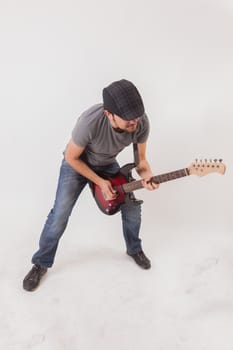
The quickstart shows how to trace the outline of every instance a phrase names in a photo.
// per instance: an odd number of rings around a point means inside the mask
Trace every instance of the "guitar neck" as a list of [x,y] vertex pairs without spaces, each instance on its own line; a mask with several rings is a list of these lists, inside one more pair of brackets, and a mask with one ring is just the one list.
[[[190,175],[188,168],[184,168],[179,170],[163,174],[152,177],[151,181],[158,184],[169,181],[173,180]],[[143,186],[140,179],[136,181],[133,181],[122,185],[124,192],[127,193],[143,188]]]

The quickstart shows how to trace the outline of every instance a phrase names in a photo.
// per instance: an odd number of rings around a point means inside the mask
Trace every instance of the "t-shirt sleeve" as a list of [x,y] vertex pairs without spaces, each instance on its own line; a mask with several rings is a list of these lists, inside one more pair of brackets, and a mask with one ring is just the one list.
[[88,119],[83,115],[81,115],[78,119],[72,131],[72,139],[76,145],[82,147],[86,147],[89,142],[91,141],[92,137],[92,129],[89,124]]

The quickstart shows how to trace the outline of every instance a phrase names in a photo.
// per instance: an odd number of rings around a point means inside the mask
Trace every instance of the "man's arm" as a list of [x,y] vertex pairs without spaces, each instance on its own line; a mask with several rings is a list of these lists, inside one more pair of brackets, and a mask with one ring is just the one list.
[[146,143],[140,143],[142,144],[138,144],[138,148],[139,162],[138,167],[137,165],[136,170],[139,175],[142,179],[142,182],[143,186],[149,190],[153,190],[159,187],[159,185],[154,183],[150,182],[150,180],[153,176],[150,165],[147,160],[146,157]]
[[101,188],[105,195],[107,199],[114,199],[116,196],[116,192],[112,187],[110,181],[104,179],[98,175],[83,161],[79,158],[85,149],[85,147],[82,147],[75,144],[73,140],[70,140],[69,144],[67,146],[65,153],[65,159],[70,166],[80,174],[82,175],[92,182],[96,184]]

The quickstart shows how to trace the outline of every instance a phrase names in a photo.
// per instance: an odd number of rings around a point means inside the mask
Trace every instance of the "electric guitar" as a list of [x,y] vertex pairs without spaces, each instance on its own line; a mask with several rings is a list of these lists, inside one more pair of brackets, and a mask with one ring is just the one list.
[[[92,191],[93,195],[98,206],[103,213],[108,215],[112,215],[116,213],[120,210],[121,205],[125,203],[130,203],[133,205],[137,205],[142,203],[144,201],[138,200],[134,197],[133,191],[143,188],[141,180],[136,180],[132,177],[131,170],[135,167],[135,163],[130,163],[123,166],[120,170],[120,172],[113,177],[107,177],[103,174],[101,174],[102,177],[107,179],[111,182],[112,186],[117,192],[117,198],[111,200],[107,200],[104,194],[99,186],[93,183],[90,184]],[[215,160],[217,159],[208,161],[207,160],[203,161],[202,160],[193,162],[189,167],[182,169],[159,175],[151,177],[150,181],[158,184],[191,175],[203,176],[212,173],[217,173],[224,174],[226,167],[220,158],[220,160]]]

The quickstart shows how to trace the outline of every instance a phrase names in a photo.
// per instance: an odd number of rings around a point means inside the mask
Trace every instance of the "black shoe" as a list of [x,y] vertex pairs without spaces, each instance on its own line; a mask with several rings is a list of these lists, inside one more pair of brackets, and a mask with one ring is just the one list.
[[39,265],[34,265],[27,275],[26,276],[23,281],[23,288],[28,291],[32,291],[36,289],[38,286],[43,275],[47,272],[47,268],[40,267]]
[[150,260],[146,257],[143,251],[140,251],[140,252],[132,254],[127,253],[128,255],[132,257],[137,264],[144,269],[149,269],[151,268],[151,264]]

